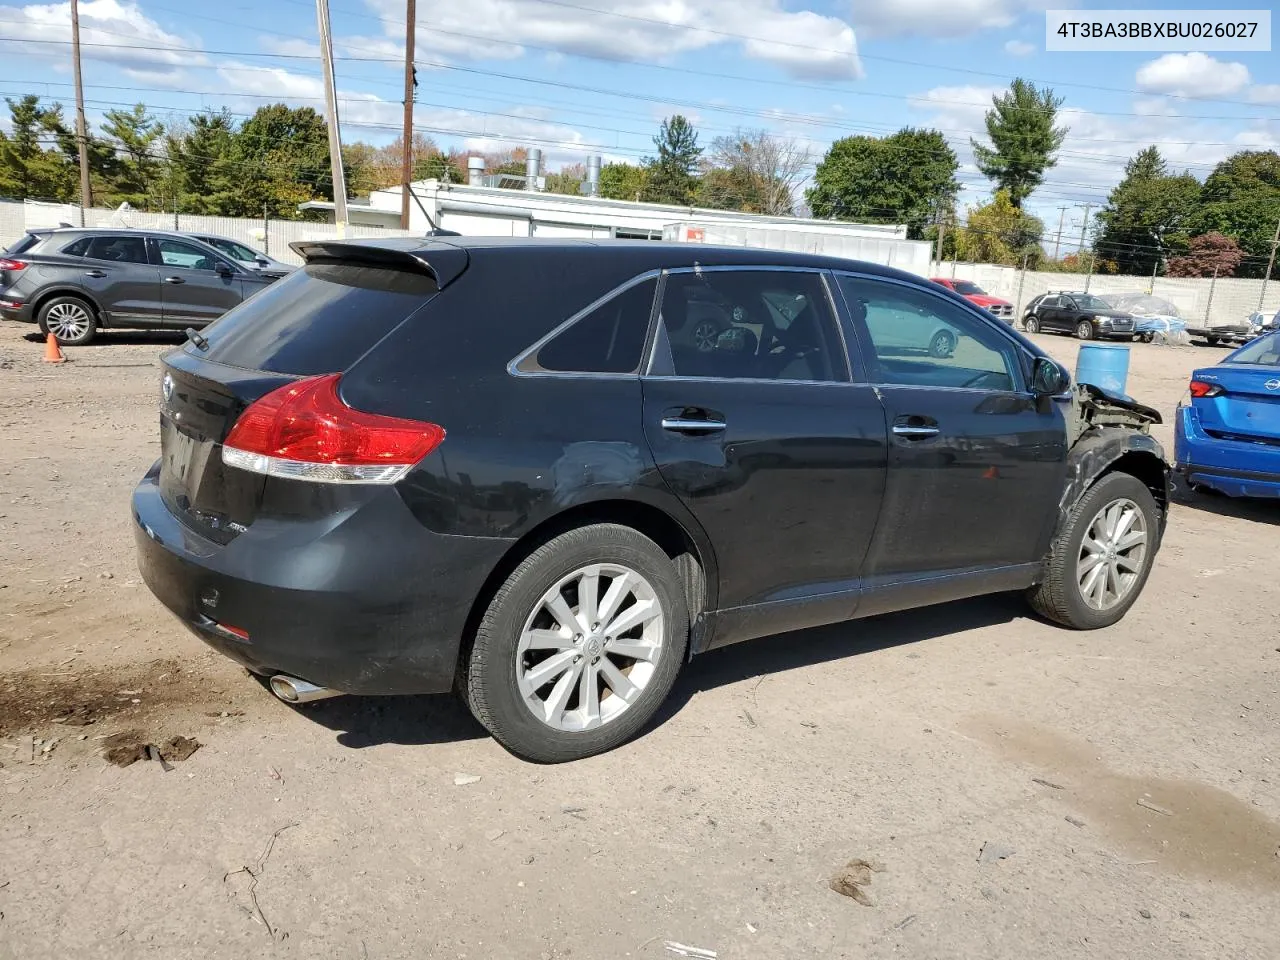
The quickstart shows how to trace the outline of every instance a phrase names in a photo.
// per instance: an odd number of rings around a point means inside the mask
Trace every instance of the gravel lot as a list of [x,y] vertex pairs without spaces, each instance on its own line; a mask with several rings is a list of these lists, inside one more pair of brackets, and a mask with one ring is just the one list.
[[[0,323],[0,957],[656,958],[673,956],[664,940],[715,951],[720,958],[1265,958],[1280,944],[1280,577],[1280,506],[1179,495],[1154,575],[1136,609],[1115,629],[1075,635],[1030,618],[1018,597],[984,599],[750,643],[709,654],[686,668],[663,720],[640,740],[609,755],[562,767],[534,767],[507,756],[451,698],[336,699],[293,710],[179,628],[137,579],[127,498],[157,452],[157,354],[176,341],[119,335],[71,352],[71,364],[46,366],[27,326]],[[1221,349],[1134,345],[1130,392],[1170,414],[1194,367],[1218,359]],[[114,767],[102,759],[103,737],[132,730],[143,744],[193,736],[202,747],[186,761]],[[830,890],[828,880],[851,858],[875,862],[865,906]],[[1075,342],[1049,336],[1044,345],[1074,366]]]

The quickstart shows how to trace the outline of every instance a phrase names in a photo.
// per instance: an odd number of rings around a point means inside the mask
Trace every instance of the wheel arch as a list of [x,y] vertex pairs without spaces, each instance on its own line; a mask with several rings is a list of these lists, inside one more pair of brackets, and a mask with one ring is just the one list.
[[650,538],[663,549],[676,565],[686,597],[691,628],[690,656],[697,647],[696,638],[704,623],[704,614],[715,606],[718,574],[714,555],[709,543],[700,534],[696,536],[667,511],[646,502],[621,499],[605,499],[574,505],[544,520],[526,532],[510,546],[486,578],[472,603],[463,629],[456,677],[463,678],[477,629],[495,594],[519,564],[541,546],[563,533],[592,524],[613,523],[629,527]]
[[1083,436],[1069,452],[1067,484],[1060,502],[1057,529],[1061,530],[1082,496],[1102,478],[1111,473],[1126,473],[1141,481],[1151,492],[1160,510],[1160,529],[1162,534],[1167,522],[1170,499],[1170,470],[1161,445],[1147,433],[1119,428],[1103,428],[1093,430]]
[[107,325],[106,313],[91,295],[79,287],[61,285],[40,292],[38,296],[31,301],[32,315],[38,322],[40,312],[46,303],[58,297],[73,297],[82,301],[92,310],[100,327]]

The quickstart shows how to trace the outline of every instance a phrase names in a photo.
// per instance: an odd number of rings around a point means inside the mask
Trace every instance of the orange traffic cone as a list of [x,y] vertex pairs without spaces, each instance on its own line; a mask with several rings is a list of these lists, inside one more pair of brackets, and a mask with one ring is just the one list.
[[44,357],[43,361],[47,363],[62,363],[66,362],[66,358],[63,354],[55,336],[52,332],[47,335]]

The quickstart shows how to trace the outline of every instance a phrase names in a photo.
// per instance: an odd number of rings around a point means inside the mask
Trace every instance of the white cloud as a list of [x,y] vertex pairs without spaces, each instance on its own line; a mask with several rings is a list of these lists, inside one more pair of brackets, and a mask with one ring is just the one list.
[[1163,116],[1168,117],[1177,116],[1177,109],[1170,100],[1164,97],[1141,97],[1133,99],[1132,106],[1135,113],[1145,116]]
[[853,0],[853,21],[857,27],[866,29],[868,36],[909,36],[954,37],[970,35],[982,30],[1007,28],[1024,14],[1038,12],[1049,8],[1072,6],[1059,0],[896,0],[892,4],[880,0]]
[[262,35],[257,38],[259,46],[266,51],[287,56],[294,56],[319,57],[320,53],[319,43],[299,38],[284,38],[267,35]]
[[[163,77],[165,67],[199,66],[209,62],[199,50],[199,44],[167,31],[145,15],[137,4],[123,0],[89,0],[79,5],[80,33],[83,59],[107,62],[138,70],[155,79]],[[20,7],[0,6],[0,20],[6,21],[3,31],[12,39],[70,42],[70,2],[41,5],[35,4]],[[8,44],[0,39],[0,48],[28,53],[38,50],[60,50],[62,46],[20,43]]]
[[1251,102],[1272,105],[1280,104],[1280,84],[1258,84],[1250,88],[1248,92],[1248,98]]
[[[808,10],[790,10],[785,0],[593,0],[602,13],[528,0],[473,0],[465,4],[435,4],[419,18],[416,42],[420,58],[449,60],[510,59],[524,55],[527,46],[548,48],[562,54],[576,54],[637,62],[664,62],[681,53],[729,45],[737,46],[747,58],[772,64],[792,76],[820,78],[856,78],[862,76],[854,30],[845,20]],[[398,50],[403,39],[403,7],[398,0],[365,0],[381,18],[385,37],[350,41],[365,47],[385,38]]]
[[1033,43],[1016,39],[1005,42],[1004,49],[1010,56],[1021,58],[1027,57],[1036,52],[1037,48]]
[[1136,81],[1139,89],[1145,92],[1187,97],[1220,97],[1233,95],[1247,87],[1250,81],[1249,69],[1243,64],[1236,62],[1223,62],[1201,52],[1167,54],[1145,64],[1137,70]]

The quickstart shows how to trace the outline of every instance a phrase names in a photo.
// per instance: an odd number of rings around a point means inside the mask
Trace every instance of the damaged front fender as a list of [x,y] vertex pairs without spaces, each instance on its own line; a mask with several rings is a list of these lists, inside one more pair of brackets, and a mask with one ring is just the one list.
[[1170,470],[1161,444],[1144,431],[1122,426],[1095,426],[1082,433],[1069,451],[1067,479],[1059,506],[1058,529],[1062,529],[1082,496],[1101,476],[1114,471],[1129,473],[1144,483],[1150,490],[1160,510],[1160,530],[1162,535],[1166,524],[1170,497]]

